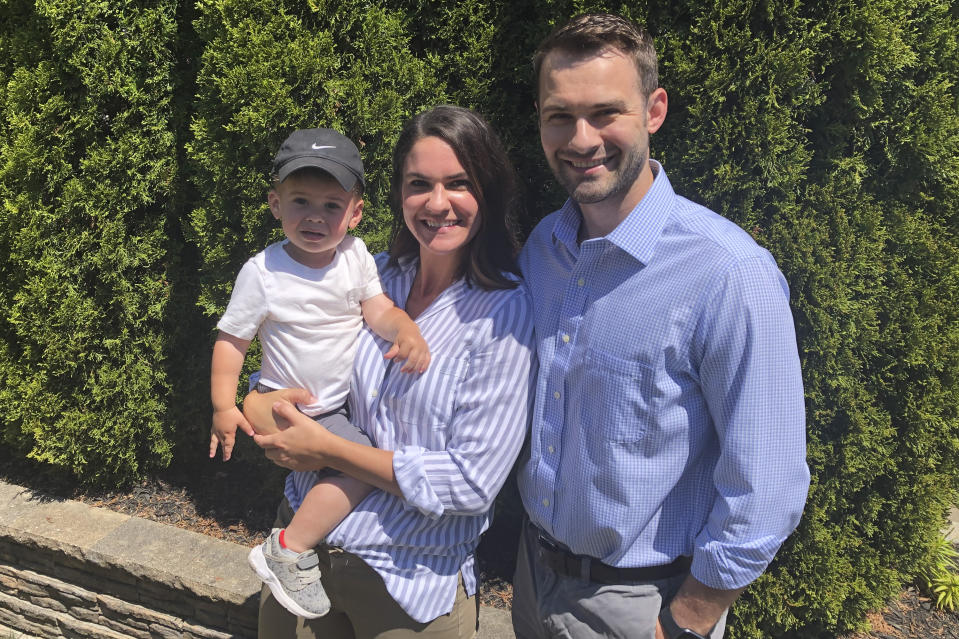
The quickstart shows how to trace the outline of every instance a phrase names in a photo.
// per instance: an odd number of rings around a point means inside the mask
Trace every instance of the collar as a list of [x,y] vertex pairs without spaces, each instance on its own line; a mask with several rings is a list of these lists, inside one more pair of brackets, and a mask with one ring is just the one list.
[[[650,159],[651,168],[654,174],[654,181],[650,188],[640,201],[623,221],[611,232],[603,238],[595,239],[610,242],[643,264],[648,264],[652,257],[658,240],[670,214],[675,193],[660,162]],[[568,198],[560,210],[552,230],[554,242],[563,244],[572,255],[579,255],[578,231],[582,222],[582,214],[578,204]]]

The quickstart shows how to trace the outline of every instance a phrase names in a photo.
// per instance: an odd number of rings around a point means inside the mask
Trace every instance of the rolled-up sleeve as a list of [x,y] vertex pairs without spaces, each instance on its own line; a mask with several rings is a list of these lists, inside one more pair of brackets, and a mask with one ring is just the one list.
[[428,517],[435,518],[445,514],[474,515],[483,513],[490,508],[521,448],[528,425],[533,369],[531,309],[527,296],[517,289],[486,320],[483,343],[470,352],[467,373],[456,388],[455,403],[447,430],[447,444],[444,450],[431,450],[419,445],[403,445],[395,450],[393,464],[395,475],[407,503]]
[[809,487],[809,473],[806,461],[804,396],[795,332],[788,303],[785,280],[770,259],[754,258],[734,264],[727,273],[717,274],[717,286],[703,316],[711,318],[701,334],[702,360],[700,371],[702,388],[719,440],[720,452],[713,476],[717,496],[705,526],[696,539],[692,573],[700,582],[718,589],[732,589],[745,586],[761,574],[800,519]]

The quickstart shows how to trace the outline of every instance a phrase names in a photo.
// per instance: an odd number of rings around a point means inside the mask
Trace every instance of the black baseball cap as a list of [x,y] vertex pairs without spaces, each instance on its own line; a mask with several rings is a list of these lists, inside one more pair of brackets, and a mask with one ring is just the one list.
[[308,167],[318,168],[332,175],[345,191],[351,191],[358,180],[365,188],[364,168],[357,148],[354,143],[341,134],[333,130],[324,128],[296,130],[284,141],[276,155],[273,164],[273,174],[280,183],[294,171]]

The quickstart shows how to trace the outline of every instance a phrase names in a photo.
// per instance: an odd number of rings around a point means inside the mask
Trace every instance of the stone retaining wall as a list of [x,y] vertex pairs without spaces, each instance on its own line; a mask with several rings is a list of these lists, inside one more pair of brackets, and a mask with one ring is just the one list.
[[15,486],[0,484],[0,625],[34,637],[66,637],[72,639],[177,639],[255,638],[258,586],[245,562],[246,548],[183,530],[67,501],[52,501]]

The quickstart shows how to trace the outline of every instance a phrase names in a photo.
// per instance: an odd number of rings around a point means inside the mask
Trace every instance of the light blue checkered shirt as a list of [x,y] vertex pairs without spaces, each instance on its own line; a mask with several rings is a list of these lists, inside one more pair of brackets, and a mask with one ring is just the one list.
[[[469,595],[477,591],[474,553],[481,533],[489,527],[491,506],[521,448],[526,433],[531,402],[533,337],[530,301],[523,288],[490,291],[468,286],[461,280],[443,292],[416,320],[432,354],[431,365],[423,375],[406,375],[382,356],[391,346],[367,329],[360,333],[350,396],[353,423],[366,431],[378,448],[395,451],[393,468],[405,500],[378,490],[370,494],[328,537],[328,542],[358,555],[379,573],[393,599],[414,619],[424,623],[452,610],[460,572]],[[385,268],[385,254],[377,257],[385,293],[403,308],[417,268],[415,259],[397,268]],[[313,483],[307,473],[291,473],[284,492],[295,509]]]
[[805,459],[805,416],[801,375],[787,286],[771,255],[735,224],[675,194],[661,166],[653,160],[654,184],[629,216],[607,236],[577,243],[581,214],[570,200],[536,226],[521,255],[521,265],[533,302],[539,363],[529,460],[520,469],[520,490],[532,522],[575,551],[620,568],[666,564],[681,555],[692,555],[692,575],[709,586],[726,590],[744,586],[760,575],[800,518],[810,479]]

